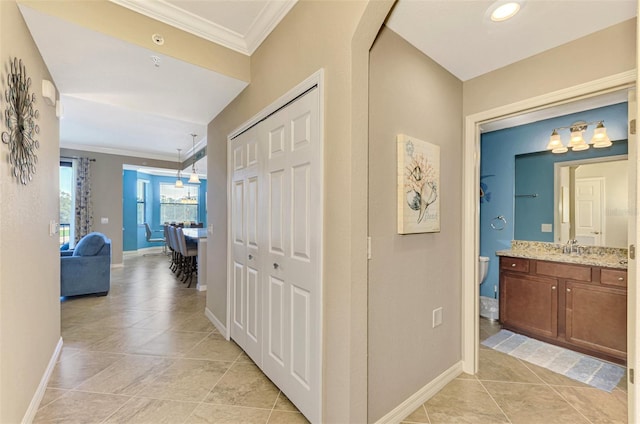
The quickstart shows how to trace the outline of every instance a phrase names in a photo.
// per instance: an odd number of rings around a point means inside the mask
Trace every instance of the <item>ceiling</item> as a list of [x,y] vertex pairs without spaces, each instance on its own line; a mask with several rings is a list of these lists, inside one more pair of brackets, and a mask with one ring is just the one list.
[[[196,133],[196,151],[206,144],[206,125],[245,88],[247,83],[122,41],[21,5],[20,9],[59,91],[64,113],[60,126],[60,147],[177,161],[177,147],[182,149],[183,160],[191,156],[192,149],[192,133]],[[487,10],[495,1],[477,0],[398,0],[387,22],[388,26],[462,81],[475,77],[636,16],[636,0],[549,1],[543,0],[523,0],[521,12],[509,21],[494,24],[487,17]],[[298,0],[155,0],[110,0],[115,3],[247,55],[253,52]],[[206,164],[197,164],[200,172],[206,170]],[[555,116],[568,112],[553,110]]]
[[461,80],[465,81],[624,21],[636,16],[637,0],[576,0],[570,1],[548,0],[518,0],[521,5],[520,12],[512,19],[501,22],[492,22],[489,17],[493,5],[505,3],[505,0],[399,0],[387,21],[386,25]]

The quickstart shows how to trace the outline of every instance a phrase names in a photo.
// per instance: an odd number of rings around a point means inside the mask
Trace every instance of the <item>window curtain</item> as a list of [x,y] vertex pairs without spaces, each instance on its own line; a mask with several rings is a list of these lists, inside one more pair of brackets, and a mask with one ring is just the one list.
[[84,157],[77,159],[75,206],[75,241],[76,243],[85,235],[92,231],[93,223],[93,210],[91,200],[91,159]]

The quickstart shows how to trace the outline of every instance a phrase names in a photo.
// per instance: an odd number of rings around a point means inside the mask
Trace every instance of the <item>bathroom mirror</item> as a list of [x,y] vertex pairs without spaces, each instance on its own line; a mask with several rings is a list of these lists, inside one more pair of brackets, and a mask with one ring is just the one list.
[[622,248],[627,246],[628,195],[627,152],[627,141],[620,141],[606,149],[591,149],[581,152],[570,152],[558,155],[548,151],[515,155],[514,231],[514,239],[521,240],[565,243],[571,239],[577,239],[579,244]]

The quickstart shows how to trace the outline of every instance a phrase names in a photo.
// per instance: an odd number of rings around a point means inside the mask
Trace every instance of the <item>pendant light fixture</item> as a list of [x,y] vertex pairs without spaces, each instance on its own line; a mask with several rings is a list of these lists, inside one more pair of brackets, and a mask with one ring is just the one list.
[[181,164],[180,155],[181,149],[177,149],[178,153],[178,161],[177,174],[177,178],[175,183],[175,187],[178,188],[183,188],[183,185],[181,171]]
[[195,139],[198,135],[191,133],[192,139],[192,172],[188,181],[190,183],[199,184],[200,180],[196,170],[195,164],[196,160],[195,143]]
[[[570,149],[573,151],[581,151],[589,149],[592,144],[594,148],[604,148],[613,145],[606,133],[603,121],[586,122],[582,121],[578,121],[566,127],[560,127],[553,129],[549,142],[546,150],[550,150],[554,153],[565,153]],[[597,124],[592,138],[589,144],[586,142],[583,136],[584,131],[589,127],[587,126]],[[570,140],[567,146],[564,145],[557,131],[569,128],[570,132]]]

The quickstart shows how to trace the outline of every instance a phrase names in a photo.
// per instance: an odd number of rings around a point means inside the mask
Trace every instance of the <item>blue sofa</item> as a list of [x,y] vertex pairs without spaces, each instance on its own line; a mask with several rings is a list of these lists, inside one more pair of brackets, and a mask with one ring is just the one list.
[[61,291],[61,296],[73,296],[91,294],[102,296],[107,295],[110,289],[111,240],[101,233],[93,232],[83,237],[72,250],[61,251],[60,285]]

